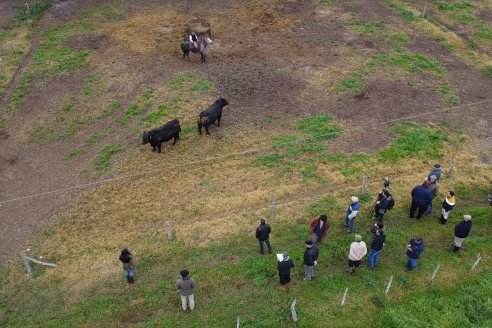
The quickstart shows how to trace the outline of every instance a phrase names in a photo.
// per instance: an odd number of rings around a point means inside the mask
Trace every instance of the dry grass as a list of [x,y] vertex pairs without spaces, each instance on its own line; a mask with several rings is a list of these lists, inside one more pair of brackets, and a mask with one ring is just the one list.
[[16,71],[22,60],[29,50],[32,33],[32,29],[28,27],[18,27],[8,30],[0,31],[0,39],[1,43],[0,50],[0,59],[1,57],[0,65],[2,69],[0,71],[0,99],[3,98],[4,91],[10,83]]

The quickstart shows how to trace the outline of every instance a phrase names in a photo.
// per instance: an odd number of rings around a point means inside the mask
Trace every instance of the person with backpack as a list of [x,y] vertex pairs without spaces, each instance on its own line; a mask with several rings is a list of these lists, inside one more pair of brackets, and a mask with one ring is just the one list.
[[304,280],[309,281],[311,281],[314,277],[314,266],[317,265],[317,260],[319,255],[319,251],[317,247],[313,242],[312,240],[308,240],[304,243],[306,244],[306,249],[304,253],[304,265],[305,273]]
[[262,244],[266,243],[268,250],[271,255],[272,251],[272,248],[269,240],[269,236],[271,232],[271,227],[266,222],[264,218],[263,217],[260,221],[260,225],[257,227],[256,232],[256,237],[259,241],[259,252],[260,254],[264,254],[264,245]]
[[375,218],[380,222],[384,221],[384,216],[387,211],[390,210],[394,207],[395,203],[393,196],[390,194],[388,190],[383,190],[379,195],[375,205]]
[[122,250],[119,258],[120,260],[123,264],[123,268],[125,276],[129,284],[133,284],[135,282],[134,277],[134,271],[133,256],[131,252],[126,248]]
[[355,226],[355,220],[357,215],[360,208],[360,204],[358,199],[356,196],[352,196],[351,199],[351,203],[348,207],[345,217],[345,227],[347,227],[347,232],[350,233],[354,232]]

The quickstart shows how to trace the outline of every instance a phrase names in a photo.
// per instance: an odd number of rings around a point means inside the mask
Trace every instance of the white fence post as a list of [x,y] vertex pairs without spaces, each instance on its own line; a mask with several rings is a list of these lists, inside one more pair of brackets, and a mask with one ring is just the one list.
[[385,290],[385,295],[388,294],[390,288],[392,284],[393,280],[393,278],[395,277],[391,276],[387,286]]
[[166,223],[168,227],[168,240],[172,240],[172,226],[170,222],[168,221],[166,221]]
[[346,287],[341,303],[341,306],[344,306],[345,304],[348,291],[348,287]]
[[21,257],[24,264],[26,268],[27,274],[30,277],[32,277],[32,271],[28,260],[26,255],[24,251],[20,252]]
[[471,269],[472,270],[474,270],[480,261],[481,259],[481,257],[480,252],[477,257],[477,259],[473,265]]
[[296,299],[294,299],[291,305],[291,308],[292,318],[294,322],[297,322],[298,320],[295,308],[296,302],[297,302]]
[[440,264],[437,264],[437,265],[432,275],[431,280],[433,281],[435,278],[440,268]]
[[238,315],[237,320],[237,328],[240,328],[240,318]]

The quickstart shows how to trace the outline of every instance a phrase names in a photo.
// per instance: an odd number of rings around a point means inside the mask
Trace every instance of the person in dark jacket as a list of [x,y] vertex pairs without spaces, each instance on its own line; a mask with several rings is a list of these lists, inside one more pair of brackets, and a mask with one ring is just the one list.
[[456,225],[455,228],[455,241],[454,245],[453,252],[458,252],[461,248],[464,240],[469,234],[472,227],[472,223],[471,219],[472,219],[470,215],[464,215],[463,221]]
[[187,307],[187,298],[189,302],[189,306],[190,310],[193,310],[195,306],[194,297],[194,291],[197,286],[196,281],[190,278],[188,270],[180,270],[181,279],[177,280],[175,287],[181,295],[182,307],[183,311],[186,311]]
[[423,240],[420,236],[416,236],[411,240],[407,246],[407,249],[406,254],[408,257],[407,267],[407,271],[413,271],[415,268],[417,264],[417,260],[421,257],[422,252],[424,251],[425,247]]
[[310,225],[310,229],[312,236],[312,241],[315,243],[321,243],[323,238],[324,238],[329,228],[330,224],[326,215],[322,215],[318,218],[313,220]]
[[122,250],[119,258],[120,260],[123,264],[123,268],[125,276],[127,279],[128,283],[133,284],[134,282],[134,271],[133,256],[131,252],[126,248]]
[[266,223],[265,219],[261,219],[260,221],[260,225],[257,227],[256,232],[256,237],[259,241],[259,253],[264,254],[264,243],[266,243],[268,250],[271,255],[272,251],[272,248],[269,240],[269,236],[271,232],[271,230],[270,226]]
[[317,265],[317,260],[319,255],[319,251],[317,247],[313,242],[312,240],[308,240],[304,243],[306,244],[306,249],[304,253],[304,265],[305,273],[304,280],[311,281],[314,277],[314,266]]
[[428,175],[428,180],[430,180],[430,178],[432,175],[436,176],[437,181],[440,181],[440,177],[442,172],[442,168],[440,164],[438,163],[436,163],[433,168],[432,170]]
[[432,192],[427,188],[431,185],[429,180],[425,180],[423,184],[417,186],[413,189],[411,193],[412,197],[412,201],[410,209],[409,217],[413,219],[415,211],[418,209],[417,215],[417,219],[421,219],[421,218],[430,204],[432,203]]
[[375,210],[375,218],[380,222],[384,221],[384,216],[387,211],[389,206],[392,201],[392,196],[389,192],[388,190],[383,190],[378,196],[378,200],[376,201]]
[[[436,176],[435,175],[431,175],[428,179],[428,180],[430,183],[430,184],[428,187],[428,188],[431,192],[433,201],[437,196],[438,196],[440,187],[439,181],[438,181]],[[432,202],[428,205],[427,212],[430,214],[432,214]]]
[[369,269],[374,269],[377,265],[379,257],[380,254],[384,246],[385,238],[384,232],[380,229],[376,229],[375,233],[375,237],[373,239],[371,243],[371,248],[368,256],[369,262]]
[[446,224],[450,211],[454,208],[456,201],[455,197],[455,193],[453,191],[449,191],[447,196],[444,201],[442,205],[442,208],[440,222],[442,224]]
[[290,284],[291,280],[290,273],[291,269],[294,267],[294,263],[292,259],[291,260],[287,253],[286,252],[282,254],[282,258],[278,263],[277,268],[279,272],[279,275],[280,283],[282,287],[282,291],[285,291],[288,284]]

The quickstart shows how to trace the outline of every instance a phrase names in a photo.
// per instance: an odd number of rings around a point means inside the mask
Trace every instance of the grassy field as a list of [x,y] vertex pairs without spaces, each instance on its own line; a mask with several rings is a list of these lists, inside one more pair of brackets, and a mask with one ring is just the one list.
[[[211,68],[181,62],[179,50],[161,45],[180,40],[177,32],[189,17],[175,3],[146,3],[142,8],[121,0],[80,9],[73,18],[48,27],[40,36],[40,42],[11,99],[3,126],[25,127],[17,137],[28,150],[48,150],[61,159],[68,172],[97,180],[117,179],[76,193],[52,224],[29,240],[30,255],[58,265],[55,270],[33,265],[33,279],[29,279],[17,258],[0,266],[0,327],[232,327],[239,315],[242,327],[492,327],[491,210],[486,201],[492,174],[480,144],[479,121],[487,136],[486,107],[471,106],[459,111],[454,107],[463,103],[460,83],[453,81],[453,66],[444,59],[419,52],[413,42],[418,37],[432,37],[463,63],[487,75],[491,67],[489,34],[490,22],[476,17],[491,8],[490,1],[429,2],[434,19],[420,17],[417,9],[404,0],[374,1],[394,13],[396,18],[365,19],[354,12],[346,11],[334,1],[314,1],[306,8],[342,29],[348,41],[341,42],[329,65],[292,63],[310,55],[307,50],[321,46],[295,35],[290,41],[303,44],[260,67],[283,80],[301,75],[303,87],[269,98],[256,89],[239,104],[246,79],[260,84],[261,72],[246,71],[246,76],[240,76],[236,56],[251,66],[270,59],[263,45],[266,39],[283,48],[284,44],[271,35],[288,34],[298,25],[302,33],[320,26],[307,24],[308,19],[284,10],[279,1],[253,1],[205,10],[221,49],[211,55]],[[363,205],[355,226],[367,244],[373,222],[369,212],[385,176],[389,176],[397,206],[386,215],[387,239],[377,270],[368,271],[366,258],[356,275],[347,275],[347,257],[353,234],[346,234],[342,220],[351,195],[358,195]],[[383,126],[364,112],[372,108],[353,109],[374,86],[374,81],[402,86],[406,92],[395,103],[409,101],[424,89],[435,98],[419,98],[425,107],[398,113]],[[421,183],[436,161],[448,171],[452,161],[455,165],[452,176],[442,175],[440,194],[434,202],[434,213],[418,222],[408,218],[411,188]],[[274,253],[288,251],[295,263],[293,282],[284,293],[279,288],[275,254],[260,256],[254,232],[261,216],[271,224]],[[332,224],[326,241],[321,246],[315,281],[303,281],[303,251],[312,218],[327,213]],[[177,145],[164,144],[162,154],[152,153],[150,146],[139,146],[142,132],[175,118],[180,119],[182,132]],[[221,95],[230,100],[220,127],[212,127],[210,137],[196,132],[196,115]],[[185,267],[198,284],[195,311],[183,313],[174,284]],[[386,141],[370,151],[339,151],[340,144],[349,143],[350,149],[358,149],[352,138],[368,130],[383,135]],[[466,214],[472,215],[474,227],[461,252],[451,254],[454,226]],[[405,272],[407,242],[415,235],[422,236],[427,247],[414,273]],[[255,51],[254,55],[238,52],[224,41],[230,24],[225,18],[237,20],[238,32],[255,37],[244,41]],[[118,257],[123,247],[129,247],[135,255],[136,284],[127,285]],[[448,190],[455,190],[458,200],[447,225],[439,225],[440,206]],[[46,103],[27,121],[31,94],[52,91]],[[458,22],[471,27],[471,38],[463,38],[443,26]],[[0,39],[31,28],[21,16],[16,26],[0,35]],[[403,119],[427,111],[449,108],[442,117]],[[58,79],[72,88],[57,92],[45,89]],[[296,299],[299,322],[292,322],[289,305]],[[173,225],[174,240],[167,240],[167,220]],[[360,120],[331,111],[338,106]],[[368,177],[367,193],[361,193],[362,176]],[[387,295],[383,294],[391,275],[395,282]],[[479,253],[483,259],[474,271],[470,270]],[[346,287],[349,292],[345,306],[339,305]],[[84,164],[81,172],[68,171],[79,162]],[[437,263],[441,268],[434,281],[430,280]],[[272,195],[276,200],[275,216],[271,211]],[[229,71],[214,62],[219,56]],[[266,98],[254,103],[255,92]],[[291,112],[279,110],[285,104]],[[9,66],[19,65],[17,57]],[[316,101],[327,105],[316,108]]]

